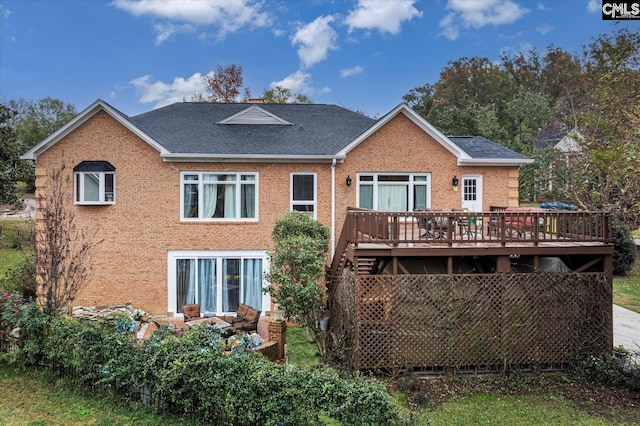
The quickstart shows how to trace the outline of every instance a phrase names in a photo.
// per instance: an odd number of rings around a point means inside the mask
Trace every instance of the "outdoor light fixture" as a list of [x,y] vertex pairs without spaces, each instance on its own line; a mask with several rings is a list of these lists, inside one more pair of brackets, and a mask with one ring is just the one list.
[[352,182],[352,179],[349,174],[346,179],[346,185],[349,187],[350,186]]
[[459,183],[459,180],[455,174],[452,180],[452,184],[454,188],[458,187]]

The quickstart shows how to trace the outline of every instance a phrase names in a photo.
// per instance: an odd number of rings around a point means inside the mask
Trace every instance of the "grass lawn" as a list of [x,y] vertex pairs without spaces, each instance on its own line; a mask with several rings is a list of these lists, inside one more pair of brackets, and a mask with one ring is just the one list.
[[611,408],[611,416],[599,414],[595,415],[587,410],[580,409],[573,403],[560,396],[503,396],[492,394],[483,394],[470,397],[457,398],[426,414],[433,426],[446,425],[545,425],[617,425],[636,424],[637,419],[618,419],[614,408]]
[[628,276],[622,277],[614,277],[613,284],[613,300],[615,304],[622,306],[626,308],[640,313],[640,261],[636,261],[633,271]]
[[26,372],[16,371],[12,367],[0,365],[0,425],[5,426],[19,425],[23,426],[90,425],[110,426],[123,425],[186,425],[191,424],[177,419],[158,416],[145,410],[139,406],[125,406],[85,392],[67,388],[60,382],[51,382],[49,378],[34,372]]

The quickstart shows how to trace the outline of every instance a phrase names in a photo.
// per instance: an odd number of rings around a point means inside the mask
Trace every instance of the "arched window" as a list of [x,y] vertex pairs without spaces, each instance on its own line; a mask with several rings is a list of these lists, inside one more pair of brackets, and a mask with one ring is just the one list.
[[115,204],[115,167],[108,162],[104,161],[83,161],[74,167],[74,204],[92,205]]

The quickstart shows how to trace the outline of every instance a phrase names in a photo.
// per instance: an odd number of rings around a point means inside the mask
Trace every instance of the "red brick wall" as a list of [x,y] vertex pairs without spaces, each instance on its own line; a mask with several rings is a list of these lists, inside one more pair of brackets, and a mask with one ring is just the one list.
[[[276,220],[290,210],[290,172],[317,172],[318,219],[330,227],[331,221],[331,164],[249,163],[164,163],[157,151],[132,133],[105,112],[99,112],[62,140],[37,158],[37,175],[44,176],[49,168],[59,167],[64,163],[70,176],[74,166],[85,160],[109,161],[116,169],[116,203],[108,206],[75,206],[78,224],[105,241],[94,249],[91,285],[81,292],[74,305],[113,305],[130,300],[134,306],[155,314],[167,311],[167,251],[173,250],[267,250],[271,245],[270,233]],[[475,173],[484,175],[484,209],[491,205],[517,205],[517,168],[456,167],[456,158],[401,114],[349,153],[347,160],[336,167],[336,239],[342,226],[344,212],[348,206],[356,206],[356,172],[430,172],[432,177],[432,207],[452,208],[461,206],[461,193],[452,191],[451,180],[454,175]],[[259,222],[180,222],[180,171],[211,171],[258,172]],[[344,183],[348,174],[355,180],[349,188]],[[65,196],[72,204],[72,187]]]

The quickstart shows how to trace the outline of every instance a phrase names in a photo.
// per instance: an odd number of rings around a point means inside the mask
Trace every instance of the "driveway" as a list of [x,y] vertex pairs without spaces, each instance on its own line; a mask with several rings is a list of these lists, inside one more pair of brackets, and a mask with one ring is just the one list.
[[633,351],[640,351],[640,314],[630,310],[614,304],[613,307],[613,336],[614,346],[622,346],[627,349]]
[[27,218],[31,218],[35,217],[35,199],[23,199],[24,209],[20,212],[12,214],[6,214],[0,213],[0,219],[8,219]]

